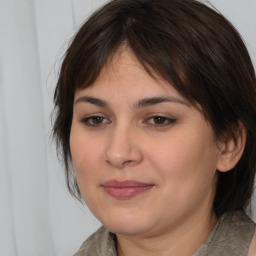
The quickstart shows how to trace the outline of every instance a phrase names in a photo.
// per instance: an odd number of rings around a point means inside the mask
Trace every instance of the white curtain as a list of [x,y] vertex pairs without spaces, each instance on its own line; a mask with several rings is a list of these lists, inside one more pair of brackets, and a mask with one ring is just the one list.
[[[88,209],[78,203],[69,195],[65,186],[63,171],[56,158],[54,145],[50,140],[51,128],[50,115],[53,108],[52,99],[60,62],[71,37],[85,18],[106,0],[0,0],[0,256],[70,256],[76,251],[84,239],[98,227],[99,223],[91,215]],[[244,37],[254,61],[256,61],[256,35],[255,31],[256,23],[256,0],[216,0],[211,2],[232,21]]]

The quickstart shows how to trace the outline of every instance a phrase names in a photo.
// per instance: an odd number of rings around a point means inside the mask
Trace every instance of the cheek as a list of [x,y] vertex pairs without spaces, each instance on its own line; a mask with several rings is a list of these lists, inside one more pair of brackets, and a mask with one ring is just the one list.
[[102,155],[102,144],[96,139],[89,136],[85,136],[84,131],[78,127],[74,125],[71,130],[70,139],[70,147],[72,159],[75,169],[77,179],[78,183],[89,182],[89,180],[92,180],[95,174],[95,170],[99,168],[96,167],[100,164],[99,160]]
[[150,152],[149,150],[147,159],[150,159],[150,164],[153,165],[156,170],[158,170],[164,182],[171,181],[175,187],[179,188],[180,185],[195,185],[195,183],[207,181],[209,183],[214,176],[216,171],[216,167],[219,155],[216,144],[215,143],[212,134],[206,131],[205,135],[201,136],[201,131],[196,131],[192,135],[191,132],[187,133],[183,132],[181,136],[172,134],[171,138],[160,141],[156,141]]
[[216,172],[216,166],[218,155],[214,144],[208,142],[210,140],[199,140],[192,136],[174,137],[168,144],[165,142],[161,145],[157,145],[158,150],[153,150],[149,153],[151,156],[149,165],[153,166],[157,171],[161,178],[158,185],[162,190],[161,200],[163,201],[162,205],[164,205],[169,209],[165,212],[176,212],[178,216],[180,213],[189,212],[197,207],[204,204],[203,202],[207,201],[210,208],[215,192],[217,179]]
[[76,136],[70,138],[70,144],[72,159],[75,171],[77,183],[82,196],[87,205],[90,206],[91,211],[96,207],[94,203],[98,201],[98,188],[97,184],[99,184],[99,176],[102,175],[98,172],[103,168],[100,167],[99,154],[99,148],[96,142],[92,143],[86,139],[82,139],[81,137],[76,135]]

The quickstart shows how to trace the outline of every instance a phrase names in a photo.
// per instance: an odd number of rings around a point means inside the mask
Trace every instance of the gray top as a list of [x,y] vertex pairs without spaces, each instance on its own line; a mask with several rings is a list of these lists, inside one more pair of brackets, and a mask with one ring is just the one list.
[[192,255],[195,256],[201,256],[210,255],[215,256],[219,255],[224,256],[247,256],[249,247],[255,231],[255,225],[249,217],[241,212],[237,212],[233,215],[227,214],[223,215],[213,229],[205,243]]
[[[206,242],[192,255],[195,256],[247,256],[249,247],[255,231],[255,225],[251,219],[241,212],[236,212],[233,214],[224,214],[219,220],[210,234]],[[104,227],[101,227],[84,242],[78,252],[72,256],[117,256],[116,247],[116,239],[115,235],[106,230]]]

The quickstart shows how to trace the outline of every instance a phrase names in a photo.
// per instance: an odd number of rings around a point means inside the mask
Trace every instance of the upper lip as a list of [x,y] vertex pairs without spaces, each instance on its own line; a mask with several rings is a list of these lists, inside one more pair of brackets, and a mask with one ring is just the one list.
[[130,187],[141,187],[148,186],[152,186],[154,185],[150,183],[146,183],[133,180],[125,180],[121,181],[115,180],[110,180],[105,182],[101,185],[104,187],[115,187],[119,188]]

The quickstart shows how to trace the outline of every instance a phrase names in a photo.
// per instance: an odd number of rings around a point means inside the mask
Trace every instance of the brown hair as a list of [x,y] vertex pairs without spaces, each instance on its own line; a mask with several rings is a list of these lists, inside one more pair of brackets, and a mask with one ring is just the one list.
[[53,133],[57,143],[57,147],[64,161],[66,172],[67,184],[70,192],[79,199],[81,199],[80,192],[70,164],[71,158],[69,140],[72,118],[74,94],[76,88],[84,88],[93,84],[108,61],[122,44],[126,44],[132,51],[148,73],[152,74],[152,70],[174,86],[178,92],[193,104],[199,103],[202,108],[206,118],[211,124],[217,139],[223,139],[224,134],[232,130],[235,124],[241,121],[247,129],[247,139],[245,149],[241,159],[233,169],[226,173],[220,173],[214,204],[214,209],[218,216],[226,212],[244,208],[248,203],[252,195],[256,166],[256,94],[255,90],[256,84],[255,72],[247,50],[239,34],[226,18],[217,12],[195,0],[113,0],[106,4],[92,15],[81,27],[67,51],[61,69],[54,97],[56,116],[54,124]]

